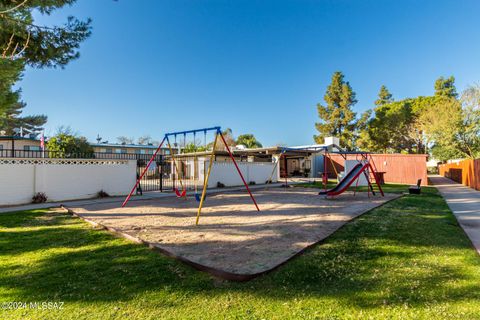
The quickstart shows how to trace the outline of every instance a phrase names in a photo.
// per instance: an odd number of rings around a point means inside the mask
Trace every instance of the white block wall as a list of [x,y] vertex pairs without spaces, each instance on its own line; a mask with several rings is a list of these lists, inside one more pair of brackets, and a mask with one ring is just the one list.
[[0,158],[0,205],[21,204],[31,202],[32,197],[34,194],[34,179],[35,171],[33,165],[15,164],[3,164]]
[[[237,171],[233,162],[214,162],[212,166],[212,170],[209,178],[208,187],[213,188],[217,187],[217,183],[220,182],[227,186],[237,186],[244,185]],[[237,163],[247,183],[254,182],[257,184],[264,184],[270,177],[274,168],[274,163],[264,163],[238,162]],[[277,182],[278,178],[277,171],[272,178],[272,182]],[[206,164],[208,166],[208,160]]]
[[95,197],[101,189],[111,195],[124,195],[129,193],[136,180],[136,160],[98,160],[76,159],[5,159],[0,159],[0,205],[9,205],[30,203],[34,193],[43,192],[47,195],[49,201],[62,201]]

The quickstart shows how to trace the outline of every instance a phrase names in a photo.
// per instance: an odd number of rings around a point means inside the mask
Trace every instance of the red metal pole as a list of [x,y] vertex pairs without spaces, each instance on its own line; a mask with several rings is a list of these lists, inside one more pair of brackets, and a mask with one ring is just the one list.
[[140,176],[137,180],[136,183],[132,189],[129,194],[124,201],[122,205],[123,208],[128,202],[130,198],[148,169],[150,165],[153,161],[157,154],[161,148],[166,138],[166,136],[165,136],[156,150],[154,154],[153,154],[146,167]]
[[383,189],[382,189],[379,181],[378,180],[376,172],[373,168],[371,163],[369,161],[368,164],[373,173],[375,181],[379,189],[382,196],[384,196],[384,194]]
[[244,184],[250,196],[256,207],[257,211],[261,211],[260,210],[255,199],[250,190],[234,158],[232,153],[225,140],[222,133],[220,132],[216,133],[219,134],[229,154],[229,155],[233,162]]

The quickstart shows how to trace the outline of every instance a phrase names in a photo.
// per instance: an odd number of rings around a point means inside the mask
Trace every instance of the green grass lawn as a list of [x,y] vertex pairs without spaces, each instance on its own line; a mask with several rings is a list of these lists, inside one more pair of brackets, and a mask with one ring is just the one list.
[[145,247],[113,236],[106,231],[93,229],[81,220],[60,213],[49,213],[43,210],[0,214],[0,302],[63,301],[63,310],[0,310],[0,319],[157,319],[161,318],[294,319],[480,319],[480,259],[456,222],[444,201],[433,188],[425,188],[421,196],[404,196],[364,215],[345,226],[324,242],[270,274],[245,283],[235,283],[214,279],[185,265],[153,252]]

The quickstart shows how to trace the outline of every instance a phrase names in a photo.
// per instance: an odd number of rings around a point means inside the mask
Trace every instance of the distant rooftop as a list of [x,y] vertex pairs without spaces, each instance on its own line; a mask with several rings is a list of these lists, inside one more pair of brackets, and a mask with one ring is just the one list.
[[0,140],[24,140],[35,141],[39,141],[39,139],[33,137],[29,137],[13,136],[0,136]]
[[[91,143],[90,145],[93,147],[103,147],[122,148],[129,148],[148,149],[157,149],[158,145],[149,144],[145,145],[137,144],[131,144],[111,143]],[[166,147],[162,147],[162,149],[166,149]]]

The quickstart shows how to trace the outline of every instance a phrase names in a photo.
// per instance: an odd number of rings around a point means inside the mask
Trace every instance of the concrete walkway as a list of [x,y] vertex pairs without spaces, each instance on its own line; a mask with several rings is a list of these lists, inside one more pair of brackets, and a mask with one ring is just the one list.
[[439,191],[456,217],[457,220],[468,236],[479,254],[480,254],[480,192],[457,183],[449,179],[439,176],[432,176],[428,178]]

